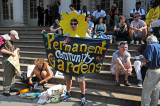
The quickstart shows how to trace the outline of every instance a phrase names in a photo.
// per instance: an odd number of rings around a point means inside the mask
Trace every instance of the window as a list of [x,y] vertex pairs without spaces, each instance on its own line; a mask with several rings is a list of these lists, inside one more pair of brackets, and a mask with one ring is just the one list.
[[102,0],[101,3],[101,8],[107,12],[105,13],[109,13],[110,9],[110,0]]
[[123,9],[123,0],[114,0],[114,5],[115,3],[118,8],[119,14],[122,15]]
[[72,4],[74,5],[76,10],[80,10],[80,0],[72,0]]
[[30,19],[36,19],[37,17],[37,0],[30,0]]
[[3,8],[3,20],[9,20],[13,19],[13,7],[12,0],[2,0]]
[[109,13],[111,5],[114,4],[116,4],[117,8],[118,6],[119,14],[122,14],[123,10],[123,0],[101,0],[101,5],[102,9],[106,11],[108,13]]

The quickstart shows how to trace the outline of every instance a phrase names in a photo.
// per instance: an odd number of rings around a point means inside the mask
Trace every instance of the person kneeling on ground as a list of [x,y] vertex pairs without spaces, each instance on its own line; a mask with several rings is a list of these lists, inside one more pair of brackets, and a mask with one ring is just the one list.
[[132,75],[132,68],[130,58],[131,56],[129,52],[127,52],[127,48],[128,48],[127,42],[120,42],[119,49],[120,50],[115,51],[113,54],[111,66],[111,71],[114,75],[115,73],[115,84],[116,86],[120,86],[119,78],[119,74],[121,73],[125,73],[125,78],[124,85],[126,86],[130,86],[130,83],[128,81],[128,76],[131,75]]
[[35,62],[35,66],[30,76],[29,80],[29,84],[33,84],[32,79],[32,78],[35,73],[36,76],[36,78],[37,76],[40,82],[38,83],[42,84],[46,83],[48,80],[52,78],[52,74],[48,64],[44,59],[40,58],[41,59],[36,59]]

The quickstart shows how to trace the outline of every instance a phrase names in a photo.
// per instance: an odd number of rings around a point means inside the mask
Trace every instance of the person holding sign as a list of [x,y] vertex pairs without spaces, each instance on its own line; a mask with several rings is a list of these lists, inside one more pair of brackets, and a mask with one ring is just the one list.
[[[62,99],[62,101],[66,101],[71,99],[70,90],[71,92],[72,80],[72,76],[65,74],[64,73],[64,78],[66,81],[66,87],[67,93],[66,94]],[[81,91],[81,106],[84,106],[85,104],[85,77],[79,77],[77,78],[76,76],[76,81],[80,83],[79,84]],[[78,27],[78,20],[76,19],[71,19],[70,26],[73,31],[75,31]],[[69,34],[67,34],[63,36],[67,36],[70,37],[70,35]],[[90,39],[90,37],[87,33],[85,37],[89,37]],[[75,37],[79,37],[77,34]]]
[[13,57],[17,55],[13,52],[16,50],[18,51],[20,50],[19,48],[15,48],[13,44],[13,40],[14,41],[19,39],[18,34],[18,32],[14,30],[11,30],[9,35],[10,39],[11,40],[4,40],[4,44],[1,47],[0,52],[1,52],[3,56],[2,60],[2,64],[4,69],[3,80],[3,95],[6,96],[10,96],[10,91],[13,92],[17,92],[18,90],[14,88],[13,84],[14,84],[15,77],[16,73],[14,72],[16,72],[15,68],[8,60],[9,57],[12,56],[13,56]]
[[36,59],[35,62],[35,66],[30,76],[29,80],[29,84],[33,84],[32,79],[32,78],[34,74],[38,77],[39,81],[40,84],[44,84],[45,83],[50,79],[52,78],[52,74],[48,64],[44,59],[40,58],[41,59]]

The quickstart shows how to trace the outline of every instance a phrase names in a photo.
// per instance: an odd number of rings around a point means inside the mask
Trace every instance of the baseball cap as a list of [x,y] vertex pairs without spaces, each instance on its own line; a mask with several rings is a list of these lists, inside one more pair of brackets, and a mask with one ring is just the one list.
[[11,30],[10,33],[11,35],[15,36],[16,39],[19,39],[18,32],[15,30]]

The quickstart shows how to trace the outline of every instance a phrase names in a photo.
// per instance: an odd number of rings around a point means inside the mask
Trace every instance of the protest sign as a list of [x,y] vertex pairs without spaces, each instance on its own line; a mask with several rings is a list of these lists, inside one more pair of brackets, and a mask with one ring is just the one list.
[[103,61],[106,51],[109,46],[110,39],[102,39],[84,38],[71,37],[61,36],[56,34],[50,33],[44,33],[43,36],[46,52],[49,64],[55,69],[58,70],[63,73],[74,76],[79,77],[87,76],[92,75],[98,74],[102,68]]
[[14,57],[11,55],[8,59],[9,62],[14,66],[18,73],[17,73],[20,77],[21,75],[21,73],[19,59],[19,54],[17,50],[14,51],[14,52],[16,56]]

